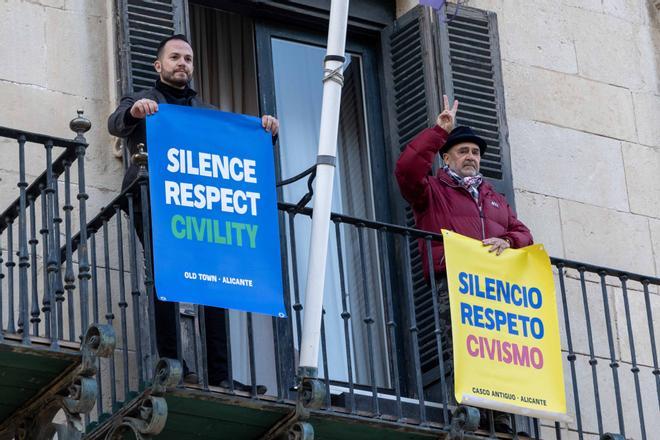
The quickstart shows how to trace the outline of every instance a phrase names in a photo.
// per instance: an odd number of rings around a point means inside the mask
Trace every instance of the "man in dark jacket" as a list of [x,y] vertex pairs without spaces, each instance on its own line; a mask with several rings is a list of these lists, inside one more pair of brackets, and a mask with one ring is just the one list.
[[[197,93],[189,86],[194,69],[192,48],[184,35],[174,35],[163,40],[158,47],[154,68],[159,74],[159,78],[151,89],[122,97],[119,106],[108,118],[108,131],[115,136],[125,138],[130,155],[137,153],[140,142],[146,147],[146,117],[157,112],[159,103],[164,103],[196,107],[214,108],[197,97]],[[227,339],[225,329],[226,313],[224,309],[212,307],[205,307],[209,384],[228,387],[227,350]],[[176,345],[177,335],[173,324],[176,311],[176,303],[161,301],[155,294],[155,312],[157,347],[160,357],[177,358]],[[262,118],[262,126],[276,137],[279,126],[277,119],[265,114]],[[123,179],[122,189],[127,188],[138,176],[138,167],[131,163]],[[134,217],[134,226],[139,239],[144,245],[142,219],[139,212]],[[196,373],[189,371],[184,362],[184,375],[187,382],[197,382]],[[252,388],[235,381],[234,386],[243,391],[250,391]],[[265,388],[259,385],[258,392],[265,393]],[[139,199],[136,204],[136,211],[140,211]]]
[[[529,230],[516,216],[504,197],[496,191],[479,173],[480,161],[488,145],[468,127],[462,126],[453,128],[458,107],[458,100],[451,107],[445,94],[443,111],[438,117],[435,126],[424,130],[410,142],[397,161],[395,175],[403,197],[411,204],[418,229],[439,233],[444,228],[479,240],[498,256],[509,247],[519,248],[533,244],[533,239]],[[433,274],[439,286],[439,308],[443,346],[443,356],[448,387],[453,386],[451,324],[445,270],[444,250],[441,242],[432,242]],[[425,240],[419,240],[419,247],[426,277],[430,277],[431,269],[428,262]],[[437,153],[442,155],[445,166],[435,175],[430,175]],[[498,429],[506,432],[508,417],[498,417]]]
[[[205,103],[197,96],[197,92],[189,86],[193,72],[193,50],[184,35],[174,35],[163,40],[159,46],[154,67],[160,77],[152,88],[136,93],[123,96],[117,108],[110,116],[108,120],[108,131],[115,136],[125,138],[130,155],[138,152],[138,143],[145,143],[146,137],[146,125],[144,121],[147,115],[151,115],[158,111],[158,103],[165,103],[196,107],[215,108]],[[262,120],[262,126],[276,137],[279,127],[279,121],[271,115],[263,115]],[[136,179],[138,170],[136,165],[130,164],[122,182],[122,188],[126,187]]]

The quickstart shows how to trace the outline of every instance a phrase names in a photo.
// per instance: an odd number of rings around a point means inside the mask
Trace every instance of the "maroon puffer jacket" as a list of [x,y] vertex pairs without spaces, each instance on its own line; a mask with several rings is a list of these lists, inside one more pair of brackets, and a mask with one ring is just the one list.
[[[442,228],[452,230],[460,234],[477,239],[496,237],[508,239],[514,249],[533,244],[533,238],[528,228],[517,218],[503,195],[494,190],[491,184],[484,181],[479,188],[479,204],[476,203],[468,191],[459,185],[446,173],[440,170],[436,176],[429,175],[436,155],[447,139],[448,133],[438,126],[421,131],[407,146],[396,163],[395,174],[402,196],[412,205],[417,229],[439,233]],[[445,271],[444,250],[441,243],[433,242],[432,247],[435,274]],[[418,240],[426,278],[429,272],[426,247],[424,240]]]

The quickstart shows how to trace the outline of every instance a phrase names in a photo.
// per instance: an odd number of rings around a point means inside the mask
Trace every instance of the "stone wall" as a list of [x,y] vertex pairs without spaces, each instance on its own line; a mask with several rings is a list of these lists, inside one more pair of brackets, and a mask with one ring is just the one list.
[[[113,150],[114,139],[107,134],[106,121],[115,99],[115,51],[113,15],[113,3],[105,0],[7,0],[0,3],[0,51],[3,55],[3,61],[0,65],[0,125],[67,138],[75,137],[68,126],[77,109],[83,109],[87,118],[92,121],[92,129],[87,134],[88,146],[86,162],[91,208],[87,212],[95,214],[100,206],[112,198],[120,186],[122,172],[121,162],[114,157]],[[28,164],[28,172],[32,177],[46,169],[40,146],[29,145],[26,153],[31,159]],[[3,145],[3,160],[0,164],[0,170],[12,174],[18,169],[17,148]],[[15,185],[16,179],[2,178],[3,183]]]

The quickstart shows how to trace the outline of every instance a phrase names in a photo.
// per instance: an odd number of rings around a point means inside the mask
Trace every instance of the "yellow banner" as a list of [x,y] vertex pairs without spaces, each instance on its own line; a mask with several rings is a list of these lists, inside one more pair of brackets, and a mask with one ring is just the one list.
[[481,242],[443,229],[443,234],[452,322],[456,400],[460,403],[524,415],[563,421],[567,420],[565,394],[554,282],[549,258],[542,245],[534,245],[521,249],[508,249],[498,256],[491,252]]

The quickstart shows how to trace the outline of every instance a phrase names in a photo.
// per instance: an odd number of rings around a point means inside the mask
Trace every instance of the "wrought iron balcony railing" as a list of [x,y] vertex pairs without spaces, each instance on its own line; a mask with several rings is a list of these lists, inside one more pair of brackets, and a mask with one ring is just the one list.
[[[87,144],[83,135],[92,126],[79,109],[77,118],[71,120],[70,127],[77,135],[74,140],[0,127],[0,140],[3,150],[3,184],[15,184],[18,194],[0,215],[0,342],[3,354],[0,360],[0,438],[49,438],[57,432],[61,439],[79,431],[81,413],[87,413],[95,404],[96,382],[93,377],[96,372],[97,356],[107,356],[114,348],[114,335],[111,327],[89,325],[88,283],[91,276],[85,245],[76,250],[77,262],[72,259],[71,239],[73,228],[86,231],[86,194],[84,162]],[[62,409],[66,414],[66,421],[53,423],[53,418]],[[13,197],[10,188],[4,188],[3,197]],[[73,193],[78,202],[74,208]]]
[[[18,148],[17,183],[19,195],[0,215],[0,235],[3,239],[3,253],[0,259],[0,320],[0,341],[4,338],[16,338],[18,334],[23,345],[31,345],[31,337],[44,337],[53,349],[57,349],[60,341],[65,339],[65,315],[67,319],[68,340],[77,341],[84,333],[89,322],[87,311],[87,283],[90,277],[86,248],[81,248],[77,255],[79,259],[77,279],[74,273],[70,250],[71,235],[73,228],[85,230],[86,221],[86,201],[88,197],[85,188],[84,159],[87,145],[83,135],[91,126],[79,110],[79,117],[71,121],[71,128],[78,134],[74,140],[70,140],[7,128],[0,126],[0,138],[16,141],[17,146],[12,146],[10,140],[5,148],[10,149]],[[71,166],[77,166],[77,213],[79,225],[73,226]],[[43,157],[45,170],[31,182],[27,181],[26,165],[34,163],[38,156]],[[16,259],[18,256],[18,290],[15,285]],[[73,319],[76,304],[81,314],[77,321]],[[79,299],[72,297],[78,280]],[[64,259],[60,258],[61,247],[68,250]],[[42,145],[43,151],[35,151],[36,145]],[[68,316],[64,312],[65,293]],[[54,153],[61,149],[61,154],[54,158]],[[64,174],[63,183],[57,180]],[[3,261],[6,273],[2,272]],[[10,170],[12,164],[6,163]],[[7,157],[13,156],[8,152]]]
[[[84,157],[84,142],[47,139],[0,128],[0,135],[18,140],[21,151],[26,141],[46,144],[47,172],[28,185],[23,171],[19,173],[20,196],[0,218],[0,239],[6,244],[1,284],[0,338],[30,344],[37,336],[55,350],[64,342],[76,343],[90,322],[112,326],[117,334],[118,346],[111,358],[98,360],[96,407],[88,414],[89,439],[126,430],[154,435],[165,426],[166,411],[153,399],[160,399],[168,382],[181,397],[187,391],[221,399],[230,397],[232,404],[266,405],[294,414],[297,396],[295,372],[304,304],[299,278],[305,274],[308,230],[311,223],[311,209],[288,203],[279,203],[285,302],[289,318],[273,318],[232,311],[225,323],[228,342],[228,379],[223,388],[208,383],[205,309],[201,306],[181,305],[172,322],[177,330],[177,358],[199,374],[199,384],[183,383],[177,362],[159,363],[154,331],[154,302],[150,227],[142,231],[143,248],[133,227],[137,215],[149,226],[147,171],[88,222],[86,218],[84,170],[79,165],[78,190],[80,231],[73,236],[70,166]],[[411,251],[418,239],[429,241],[442,240],[438,234],[333,213],[333,231],[329,259],[319,372],[325,395],[308,417],[335,417],[394,426],[401,430],[457,436],[472,426],[460,425],[451,415],[456,409],[444,391],[449,385],[441,372],[443,347],[451,341],[441,340],[437,286],[410,272],[423,258]],[[573,423],[561,424],[511,417],[514,438],[520,430],[535,438],[582,438],[614,432],[630,438],[648,439],[659,430],[657,414],[660,407],[660,380],[654,319],[660,300],[658,278],[583,263],[553,258],[560,312],[569,408]],[[495,436],[492,413],[479,432],[467,436]],[[59,205],[61,194],[55,182],[64,173],[64,205]],[[19,288],[14,285],[15,253],[19,256]],[[55,145],[65,147],[64,153],[54,161],[50,153]],[[12,224],[19,222],[18,235]]]

